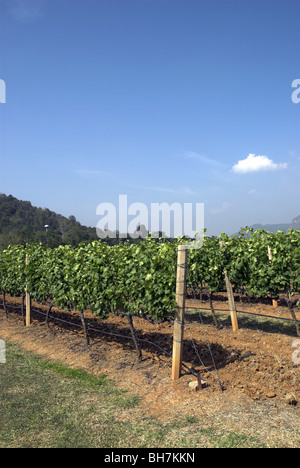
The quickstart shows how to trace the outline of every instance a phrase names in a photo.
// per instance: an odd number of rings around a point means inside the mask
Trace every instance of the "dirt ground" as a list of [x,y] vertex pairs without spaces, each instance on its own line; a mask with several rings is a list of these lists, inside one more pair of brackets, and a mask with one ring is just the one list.
[[[184,351],[184,364],[198,372],[207,384],[199,391],[192,390],[188,383],[196,381],[196,377],[184,367],[182,377],[176,381],[171,381],[171,357],[153,344],[157,345],[168,353],[172,353],[173,325],[169,322],[154,324],[139,318],[134,318],[134,324],[139,338],[147,341],[142,343],[142,361],[138,363],[133,341],[127,338],[95,332],[94,328],[104,332],[130,336],[127,319],[112,314],[107,320],[96,319],[87,310],[85,314],[90,330],[90,346],[86,345],[78,312],[65,313],[54,308],[51,313],[51,320],[48,328],[45,322],[46,307],[33,303],[32,322],[30,327],[24,327],[20,310],[20,299],[7,297],[8,319],[0,306],[0,338],[17,343],[24,349],[32,351],[44,357],[82,368],[94,374],[104,373],[119,387],[129,389],[141,396],[141,403],[137,408],[120,412],[120,420],[129,420],[141,415],[152,416],[165,423],[188,416],[197,416],[201,424],[258,438],[268,446],[300,447],[300,364],[293,361],[292,356],[300,345],[294,342],[298,339],[293,326],[284,331],[278,329],[274,322],[267,329],[260,324],[254,325],[246,320],[244,315],[239,316],[240,329],[234,333],[227,318],[228,313],[224,312],[221,329],[215,328],[207,309],[201,323],[197,310],[188,310],[186,316]],[[276,309],[269,304],[237,304],[237,309],[270,316],[289,317],[287,309],[280,304]],[[214,302],[215,309],[228,309],[227,303],[221,295]],[[186,305],[208,308],[208,302],[188,300]],[[56,319],[71,321],[75,325],[69,325]],[[223,311],[218,310],[219,318]]]

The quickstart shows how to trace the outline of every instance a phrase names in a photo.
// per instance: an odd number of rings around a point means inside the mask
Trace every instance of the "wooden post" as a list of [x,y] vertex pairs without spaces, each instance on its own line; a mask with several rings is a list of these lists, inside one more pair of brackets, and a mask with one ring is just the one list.
[[6,294],[4,290],[3,292],[3,306],[5,313],[6,319],[8,319],[8,314],[6,302],[5,298]]
[[26,292],[26,325],[27,327],[31,325],[31,300],[30,293],[28,292]]
[[[232,326],[234,332],[238,330],[238,322],[237,315],[234,298],[232,286],[227,274],[227,271],[224,271],[226,288],[228,297],[229,306],[231,318]],[[221,248],[225,245],[225,241],[220,241],[219,244]]]
[[232,324],[233,332],[237,331],[239,327],[238,324],[237,314],[235,304],[232,286],[227,274],[226,270],[224,273],[225,275],[225,280],[228,297],[229,306]]
[[[26,294],[25,298],[26,310],[26,314],[25,323],[26,327],[30,326],[31,322],[31,299],[30,294],[28,290],[28,286],[26,286]],[[28,265],[28,256],[26,253],[26,265]]]
[[[270,262],[272,262],[273,256],[272,258],[272,253],[271,248],[272,247],[268,246],[268,257]],[[273,299],[272,302],[274,308],[278,307],[278,303],[277,301]]]
[[85,318],[84,315],[84,310],[81,310],[80,314],[85,338],[86,340],[86,344],[88,347],[90,343],[89,338],[88,331]]
[[187,253],[188,251],[185,245],[180,245],[178,248],[177,273],[176,286],[176,299],[177,305],[175,313],[173,343],[172,373],[172,380],[176,380],[180,378],[181,372],[183,352],[184,319],[185,311],[186,282],[187,260]]

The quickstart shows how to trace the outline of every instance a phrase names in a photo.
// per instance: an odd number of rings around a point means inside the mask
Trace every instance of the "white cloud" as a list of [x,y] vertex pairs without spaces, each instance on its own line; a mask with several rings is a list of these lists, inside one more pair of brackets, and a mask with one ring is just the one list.
[[215,160],[207,157],[207,156],[197,153],[193,151],[186,151],[185,154],[185,158],[188,159],[194,159],[201,162],[208,164],[212,164],[214,165],[218,164],[218,161]]
[[42,17],[42,7],[45,1],[39,0],[40,1],[34,0],[10,0],[10,11],[12,15],[15,20],[21,23],[30,23]]
[[131,188],[135,188],[136,189],[153,191],[158,192],[163,192],[180,195],[194,196],[199,194],[200,193],[196,192],[189,187],[183,187],[179,189],[174,189],[167,187],[157,186],[148,186],[134,185],[130,185]]
[[233,166],[232,171],[239,174],[243,174],[252,172],[267,171],[271,171],[283,169],[287,169],[287,163],[276,163],[265,155],[257,155],[250,153],[245,160],[240,160]]
[[160,192],[174,193],[178,193],[179,192],[175,190],[167,187],[159,187],[151,186],[135,185],[129,184],[129,187],[132,188],[142,190],[146,190]]
[[194,191],[194,190],[189,187],[185,187],[182,189],[183,193],[183,194],[188,195],[195,196],[199,195],[199,192]]
[[249,193],[251,195],[256,193],[256,189],[252,189],[248,191],[248,195]]
[[227,212],[232,206],[232,204],[227,202],[223,202],[220,208],[214,208],[210,209],[211,214],[217,215],[215,214],[221,214]]
[[97,170],[91,169],[77,169],[73,171],[78,175],[82,177],[89,178],[93,178],[98,176],[109,177],[110,175],[110,173],[106,171]]

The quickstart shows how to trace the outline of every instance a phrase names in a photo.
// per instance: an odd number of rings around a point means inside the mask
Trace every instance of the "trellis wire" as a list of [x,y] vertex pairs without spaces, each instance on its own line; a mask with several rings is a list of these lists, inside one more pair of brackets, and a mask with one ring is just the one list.
[[[88,330],[107,335],[115,336],[121,338],[132,340],[134,339],[130,336],[111,332],[104,331],[93,327],[88,326],[87,328]],[[155,347],[170,357],[172,357],[172,354],[155,343],[148,340],[142,339],[137,337],[137,340],[141,342],[149,344]],[[60,318],[51,316],[49,315],[53,320],[65,323],[69,325],[72,325],[79,328],[82,328],[82,326],[73,322],[68,321]],[[185,369],[191,373],[196,376],[198,374],[193,370],[195,369],[190,368],[185,364],[184,363],[182,364]],[[46,316],[46,314],[35,308],[32,308],[33,311],[41,315]]]
[[[290,321],[294,322],[294,320],[290,318],[280,317],[276,316],[272,316],[263,314],[259,314],[247,311],[236,310],[237,313],[247,314],[251,315],[258,316],[265,318],[277,319],[279,320]],[[191,306],[187,306],[186,309],[199,310],[210,310],[210,308],[196,307]],[[230,312],[229,309],[222,309],[214,308],[215,311]]]
[[[199,312],[199,316],[202,327],[204,331],[205,336],[207,345],[211,358],[214,369],[218,383],[222,391],[223,391],[223,386],[219,377],[217,369],[212,351],[204,325],[202,317],[200,311]],[[211,372],[204,365],[202,360],[197,349],[193,339],[191,335],[191,337],[192,343],[201,365],[203,365],[208,372]],[[192,286],[192,290],[194,298],[195,299],[196,299],[196,295],[195,291],[194,286]],[[187,280],[190,280],[189,271],[187,267]]]

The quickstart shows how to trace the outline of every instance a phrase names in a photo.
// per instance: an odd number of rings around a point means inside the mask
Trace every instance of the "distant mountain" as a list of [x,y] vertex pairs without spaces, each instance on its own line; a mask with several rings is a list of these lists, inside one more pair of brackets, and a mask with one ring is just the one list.
[[252,228],[254,230],[263,229],[269,232],[275,233],[279,231],[287,232],[289,229],[300,230],[300,215],[299,215],[292,220],[290,224],[285,223],[277,224],[268,224],[264,225],[260,224],[255,224],[248,227]]
[[55,247],[61,244],[66,244],[77,245],[82,241],[89,241],[98,239],[95,228],[83,226],[78,222],[74,216],[67,218],[48,209],[33,207],[29,201],[21,201],[11,195],[0,194],[0,250],[11,244],[24,244],[28,242],[43,242],[51,247]]
[[292,220],[291,225],[290,227],[296,230],[300,230],[300,215],[298,216]]
[[282,231],[287,232],[290,228],[290,224],[268,224],[264,225],[260,224],[255,224],[250,226],[254,231],[259,229],[263,229],[269,232],[271,232],[275,233],[278,231]]

